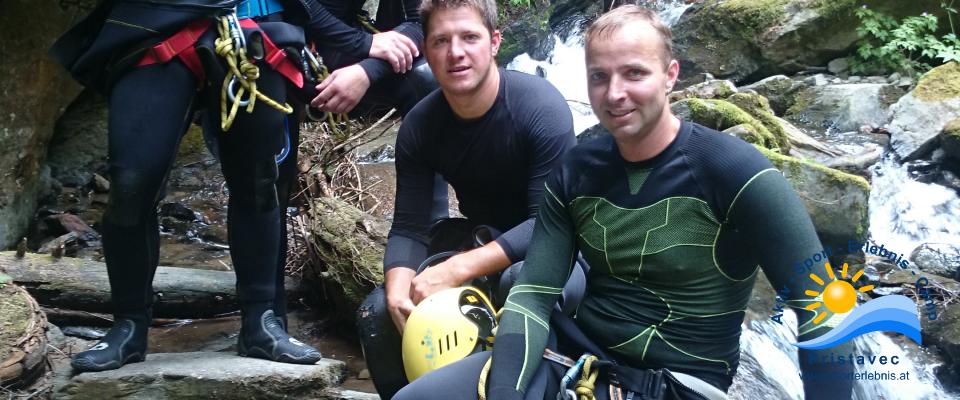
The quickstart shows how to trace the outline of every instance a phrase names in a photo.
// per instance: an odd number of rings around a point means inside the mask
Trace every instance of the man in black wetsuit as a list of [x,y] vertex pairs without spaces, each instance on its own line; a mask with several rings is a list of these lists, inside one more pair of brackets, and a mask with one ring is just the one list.
[[[286,104],[288,89],[302,81],[298,66],[267,38],[273,37],[279,46],[303,47],[303,30],[281,21],[281,11],[309,16],[302,7],[285,10],[273,1],[172,1],[158,2],[142,1],[100,2],[91,14],[59,40],[51,52],[82,83],[107,95],[110,107],[108,132],[111,187],[109,203],[101,225],[115,324],[97,345],[73,358],[72,367],[79,372],[114,369],[145,358],[154,294],[151,286],[158,263],[159,241],[157,206],[181,138],[199,107],[207,108],[205,125],[215,127],[223,174],[229,191],[228,225],[231,256],[237,275],[237,290],[242,318],[237,351],[242,355],[290,363],[311,364],[321,360],[320,352],[287,335],[275,313],[280,211],[276,190],[277,168],[275,156],[283,146],[282,131],[289,108]],[[239,36],[240,27],[261,29],[266,57],[244,67],[257,69],[256,87],[260,94],[276,102],[272,107],[263,96],[253,108],[238,112],[232,123],[221,117],[221,85],[225,76],[214,76],[215,66],[224,74],[224,58],[202,59],[203,43],[212,42],[223,16],[240,7],[233,31]],[[249,15],[250,9],[264,12]],[[250,60],[241,56],[240,64]]]
[[[275,2],[289,9],[306,9],[305,15],[294,15],[288,19],[304,28],[307,39],[313,42],[326,67],[333,71],[316,88],[317,93],[310,102],[312,107],[333,113],[349,113],[353,118],[394,108],[403,116],[426,95],[437,88],[437,84],[421,52],[423,36],[418,9],[421,0],[384,0],[379,3],[375,22],[371,25],[363,8],[365,0],[260,0],[261,3]],[[280,252],[277,262],[277,295],[275,311],[282,320],[286,314],[286,302],[284,288],[284,271],[287,259],[287,208],[298,174],[299,118],[291,117],[288,134],[290,142],[288,154],[280,165],[277,186],[281,212]]]
[[[808,279],[794,279],[791,264],[822,249],[806,210],[782,175],[755,148],[736,138],[674,117],[667,99],[680,71],[670,47],[670,32],[651,11],[635,6],[623,6],[599,18],[586,33],[587,74],[590,102],[602,125],[613,134],[574,148],[549,178],[525,265],[508,298],[492,353],[476,354],[421,378],[397,394],[396,399],[476,399],[479,391],[477,381],[485,363],[490,362],[486,390],[487,399],[556,399],[561,374],[552,361],[543,361],[547,345],[576,360],[584,350],[574,350],[568,337],[550,338],[551,329],[561,327],[562,317],[550,323],[552,307],[571,268],[574,254],[580,249],[590,266],[586,294],[573,321],[596,350],[639,373],[632,380],[661,378],[648,370],[670,369],[666,398],[724,398],[738,367],[741,323],[760,266],[775,288],[790,287],[790,304],[798,313],[800,341],[824,334],[827,324],[812,322],[815,312],[802,307],[805,289],[817,288]],[[806,398],[850,398],[852,381],[836,380],[826,385],[805,381]],[[840,372],[851,367],[802,364],[803,372]],[[602,376],[595,392],[599,400],[611,395]],[[825,351],[847,354],[842,348]]]
[[[421,11],[425,35],[425,54],[442,90],[430,94],[409,112],[400,129],[396,147],[397,191],[393,223],[385,254],[385,284],[370,295],[360,308],[358,325],[370,372],[382,398],[388,399],[406,383],[400,352],[400,335],[408,315],[416,303],[434,292],[459,285],[471,279],[495,274],[524,258],[532,230],[534,217],[543,192],[543,180],[564,154],[575,142],[570,111],[559,92],[542,78],[497,68],[494,58],[500,44],[500,32],[494,29],[496,6],[494,0],[468,0],[458,1],[424,0]],[[504,233],[484,246],[455,256],[417,275],[415,269],[427,256],[436,174],[440,175],[455,189],[461,211],[473,225],[485,224]]]

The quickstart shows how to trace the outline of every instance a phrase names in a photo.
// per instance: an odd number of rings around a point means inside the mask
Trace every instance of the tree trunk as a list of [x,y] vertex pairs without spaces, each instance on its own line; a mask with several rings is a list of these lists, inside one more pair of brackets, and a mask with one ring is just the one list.
[[[26,288],[42,306],[108,314],[112,312],[109,281],[105,265],[100,262],[69,258],[54,258],[49,255],[28,254],[19,259],[11,252],[0,252],[0,268],[13,278],[14,282]],[[154,305],[154,316],[166,318],[206,318],[238,310],[238,303],[235,292],[235,274],[230,272],[168,267],[158,267],[153,283],[157,299]]]
[[383,281],[382,263],[389,225],[386,221],[368,214],[341,200],[329,197],[311,198],[310,213],[308,219],[302,227],[311,252],[311,261],[304,270],[304,283],[316,287],[323,288],[322,301],[330,302],[337,315],[348,321],[353,320],[357,309],[367,295]]
[[0,332],[0,387],[18,388],[28,385],[42,373],[47,349],[46,334],[47,320],[36,301],[23,289],[12,283],[3,283],[7,279],[0,273]]

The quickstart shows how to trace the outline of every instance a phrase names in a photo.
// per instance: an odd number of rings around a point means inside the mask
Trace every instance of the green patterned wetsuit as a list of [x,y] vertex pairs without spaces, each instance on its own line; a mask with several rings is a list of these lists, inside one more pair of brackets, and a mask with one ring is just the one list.
[[[538,366],[547,337],[549,313],[569,272],[574,253],[580,250],[591,267],[586,295],[576,314],[577,325],[596,343],[608,349],[619,361],[636,367],[665,368],[694,375],[726,391],[738,366],[741,325],[759,265],[777,288],[789,284],[793,293],[802,293],[806,280],[791,280],[791,264],[821,250],[809,216],[786,180],[758,151],[740,140],[692,123],[683,123],[676,139],[667,149],[652,159],[634,163],[624,161],[610,135],[575,148],[546,182],[547,188],[524,269],[507,302],[496,341],[490,384],[491,398],[514,398],[525,390]],[[809,321],[810,315],[801,314],[801,322]]]

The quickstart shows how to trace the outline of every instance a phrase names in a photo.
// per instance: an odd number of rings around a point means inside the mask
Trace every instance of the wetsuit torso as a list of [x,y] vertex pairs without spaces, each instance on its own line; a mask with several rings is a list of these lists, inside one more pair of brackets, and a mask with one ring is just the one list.
[[[685,121],[673,143],[657,157],[641,162],[627,162],[622,158],[612,137],[608,135],[576,148],[547,181],[545,196],[523,274],[511,292],[496,340],[490,385],[491,391],[505,398],[519,398],[537,369],[547,336],[547,318],[568,273],[575,250],[580,250],[591,267],[586,295],[576,314],[577,325],[595,342],[607,349],[622,363],[641,368],[666,368],[691,374],[726,391],[738,366],[741,324],[759,264],[777,287],[790,281],[791,263],[821,249],[807,212],[781,174],[755,149],[743,141]],[[796,294],[802,282],[793,281]]]
[[524,256],[543,189],[543,181],[565,152],[575,144],[571,115],[562,96],[554,87],[541,78],[513,71],[500,69],[500,90],[490,110],[475,121],[457,118],[440,90],[430,94],[408,114],[400,130],[396,145],[397,193],[394,220],[385,254],[385,269],[398,266],[415,267],[426,257],[427,232],[431,222],[430,205],[433,200],[434,173],[438,173],[455,188],[461,212],[475,223],[490,225],[504,232],[498,241],[512,261],[520,260]]

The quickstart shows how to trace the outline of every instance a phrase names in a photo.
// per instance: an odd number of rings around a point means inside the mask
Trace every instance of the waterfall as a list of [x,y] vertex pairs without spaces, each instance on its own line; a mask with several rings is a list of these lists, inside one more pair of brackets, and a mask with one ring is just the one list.
[[[540,76],[546,79],[555,86],[566,99],[573,115],[574,123],[574,131],[578,134],[598,123],[598,119],[592,112],[587,95],[585,57],[583,43],[582,30],[578,28],[573,28],[564,39],[554,33],[553,37],[554,45],[552,53],[543,61],[535,60],[525,53],[515,57],[505,68]],[[652,2],[651,6],[657,10],[661,18],[668,26],[672,26],[689,6],[682,1],[674,0]],[[572,23],[573,26],[582,26],[582,23]]]
[[960,198],[955,191],[940,185],[924,183],[911,179],[907,166],[898,163],[892,153],[888,153],[872,169],[872,188],[869,199],[870,219],[870,232],[873,241],[899,253],[909,254],[921,243],[939,243],[960,244]]

